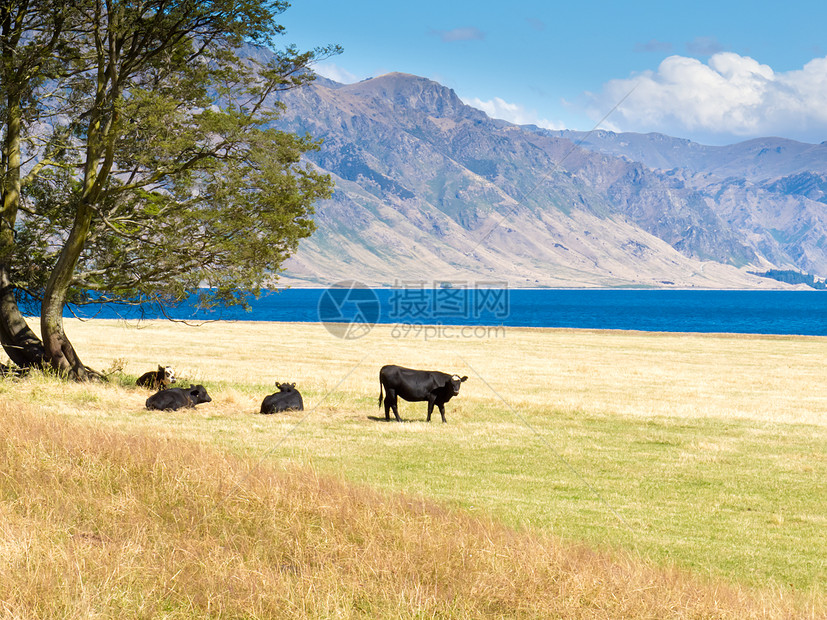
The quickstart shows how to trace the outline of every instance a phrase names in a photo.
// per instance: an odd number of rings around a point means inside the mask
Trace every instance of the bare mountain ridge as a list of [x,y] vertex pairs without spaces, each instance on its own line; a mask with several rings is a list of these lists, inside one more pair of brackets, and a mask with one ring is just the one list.
[[463,104],[453,91],[427,79],[396,72],[354,84],[343,85],[320,78],[314,84],[281,96],[287,107],[278,126],[323,139],[320,150],[309,155],[310,161],[333,176],[337,186],[333,198],[317,205],[318,232],[304,241],[288,266],[285,283],[326,284],[353,278],[371,285],[390,285],[407,281],[484,281],[506,283],[510,286],[672,286],[745,287],[774,285],[747,273],[747,269],[794,268],[822,275],[827,272],[827,258],[817,236],[826,237],[821,203],[803,195],[783,196],[743,178],[714,176],[687,169],[659,171],[629,158],[578,147],[568,138],[492,120],[482,112]]
[[638,161],[650,168],[681,179],[700,193],[735,228],[760,240],[756,244],[763,256],[779,265],[824,276],[823,256],[825,241],[825,204],[827,200],[827,143],[809,144],[776,137],[759,138],[725,146],[708,146],[659,134],[615,133],[601,130],[590,132],[550,131],[530,128],[538,132],[574,140],[583,148],[633,161]]
[[726,146],[712,146],[699,144],[685,139],[675,138],[662,134],[617,133],[603,130],[588,132],[565,130],[554,131],[529,127],[533,131],[570,140],[589,150],[637,161],[654,170],[684,169],[692,172],[713,175],[720,178],[735,177],[758,183],[764,183],[803,173],[827,174],[827,142],[819,144],[809,144],[783,138],[772,137],[758,138]]

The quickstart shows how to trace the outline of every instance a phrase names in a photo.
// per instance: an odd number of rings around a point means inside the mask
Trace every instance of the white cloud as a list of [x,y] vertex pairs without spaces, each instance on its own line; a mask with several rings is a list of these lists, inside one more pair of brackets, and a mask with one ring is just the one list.
[[658,131],[680,136],[730,137],[737,138],[777,135],[815,142],[823,141],[827,136],[827,58],[815,58],[799,70],[779,73],[749,57],[728,52],[714,54],[706,64],[696,59],[677,55],[666,58],[655,71],[648,71],[630,78],[613,80],[605,84],[600,94],[593,96],[592,116],[596,120],[626,97],[608,119],[612,126],[627,131]]
[[449,30],[431,30],[432,34],[436,35],[444,42],[451,42],[477,40],[485,40],[485,33],[475,27],[462,27]]
[[725,47],[714,37],[708,36],[699,36],[688,42],[686,44],[687,51],[691,54],[698,55],[712,55],[724,51]]
[[362,79],[343,68],[333,63],[320,63],[313,66],[313,69],[318,75],[340,83],[347,84],[354,83]]
[[634,47],[634,52],[645,53],[664,53],[671,52],[673,47],[671,43],[658,40],[654,38],[645,43],[637,43]]
[[510,103],[496,96],[495,98],[488,101],[484,101],[478,98],[474,98],[463,100],[466,104],[483,111],[489,116],[493,118],[505,120],[518,125],[533,124],[546,129],[564,129],[563,123],[556,123],[545,119],[539,118],[537,113],[533,110],[529,110],[520,104]]

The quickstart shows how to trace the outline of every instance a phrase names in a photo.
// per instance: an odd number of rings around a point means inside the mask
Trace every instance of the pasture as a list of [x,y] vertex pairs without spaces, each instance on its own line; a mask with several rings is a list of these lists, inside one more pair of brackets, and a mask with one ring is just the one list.
[[[697,576],[823,601],[827,578],[827,343],[821,338],[662,334],[507,328],[490,338],[395,338],[391,326],[378,326],[360,340],[340,340],[317,324],[209,323],[197,327],[163,322],[69,321],[66,329],[86,363],[97,369],[118,368],[110,385],[65,384],[46,377],[0,382],[0,403],[24,402],[48,414],[90,425],[152,436],[190,439],[266,466],[300,467],[387,492],[421,496],[481,518],[493,518],[519,530],[537,531],[599,550],[618,550],[656,565],[687,569]],[[378,368],[388,363],[469,375],[459,394],[446,405],[448,424],[425,422],[425,403],[399,402],[404,423],[386,422],[378,405]],[[195,409],[168,413],[144,410],[148,392],[131,385],[136,377],[162,363],[174,366],[180,382],[203,383],[214,400]],[[274,381],[295,382],[304,396],[305,411],[263,416],[256,414],[264,396],[275,391]]]

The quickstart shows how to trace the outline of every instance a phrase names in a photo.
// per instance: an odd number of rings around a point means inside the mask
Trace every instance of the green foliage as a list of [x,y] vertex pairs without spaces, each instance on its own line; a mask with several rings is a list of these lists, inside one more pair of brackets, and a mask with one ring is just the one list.
[[[280,106],[273,98],[277,91],[300,86],[314,78],[307,66],[318,58],[341,51],[334,46],[301,53],[291,46],[271,54],[244,54],[250,43],[272,45],[284,29],[274,21],[289,5],[285,2],[260,0],[172,3],[156,0],[148,2],[72,3],[61,40],[67,50],[64,73],[50,96],[40,99],[41,108],[64,113],[49,120],[49,134],[31,156],[43,166],[24,188],[25,214],[16,225],[14,283],[40,296],[58,269],[71,269],[65,301],[82,302],[94,293],[97,299],[174,302],[203,286],[212,287],[210,302],[241,303],[275,280],[283,262],[313,230],[313,202],[331,194],[331,180],[302,162],[302,154],[317,145],[310,139],[268,129]],[[79,255],[57,263],[71,235],[81,243]]]
[[774,269],[764,272],[758,272],[752,271],[748,273],[772,279],[790,284],[804,284],[814,289],[823,290],[827,289],[827,281],[817,279],[814,275],[802,273],[794,270],[781,270]]

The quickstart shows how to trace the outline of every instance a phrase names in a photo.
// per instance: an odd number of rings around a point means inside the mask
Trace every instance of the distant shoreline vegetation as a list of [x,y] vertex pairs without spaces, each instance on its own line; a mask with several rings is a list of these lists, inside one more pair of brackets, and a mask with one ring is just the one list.
[[765,272],[761,272],[749,271],[750,274],[771,279],[790,284],[803,284],[817,290],[827,290],[827,281],[818,279],[814,275],[799,272],[792,270],[769,270]]

